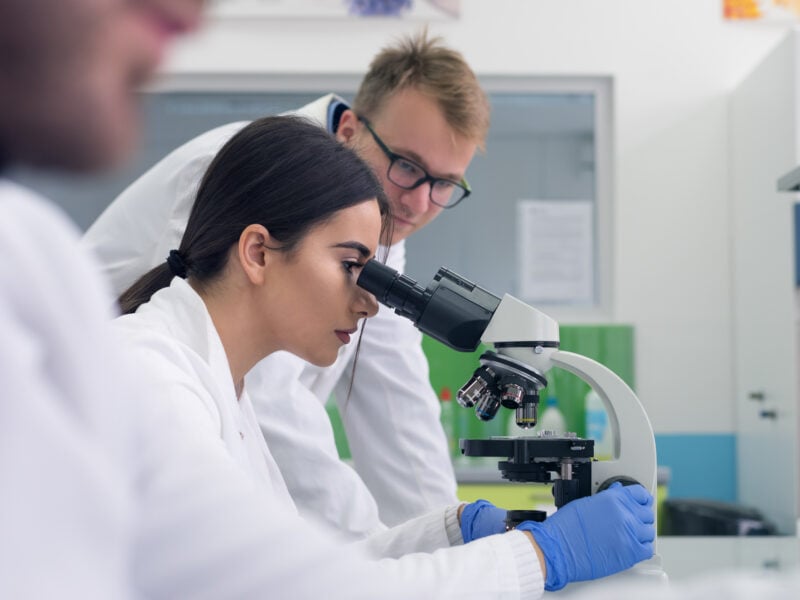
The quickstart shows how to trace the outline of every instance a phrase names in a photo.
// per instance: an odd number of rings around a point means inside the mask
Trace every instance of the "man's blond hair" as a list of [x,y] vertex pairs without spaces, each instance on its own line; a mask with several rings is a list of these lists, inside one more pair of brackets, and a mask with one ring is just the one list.
[[434,100],[442,111],[448,124],[455,132],[473,142],[483,149],[489,126],[489,102],[474,73],[460,53],[444,46],[440,37],[429,38],[426,29],[415,35],[402,38],[397,44],[383,48],[373,59],[353,102],[353,109],[357,114],[366,118],[372,118],[378,114],[390,96],[406,89],[414,89]]

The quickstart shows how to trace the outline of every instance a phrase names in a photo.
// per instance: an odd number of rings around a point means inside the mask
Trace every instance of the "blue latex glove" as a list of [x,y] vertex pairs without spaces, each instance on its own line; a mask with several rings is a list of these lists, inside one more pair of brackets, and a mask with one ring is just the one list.
[[654,527],[653,498],[641,485],[623,486],[617,482],[599,494],[569,502],[541,523],[527,521],[517,526],[518,530],[530,531],[544,554],[547,571],[545,589],[549,591],[559,590],[570,582],[596,579],[624,570],[653,555]]
[[463,509],[461,515],[460,526],[464,543],[477,539],[491,535],[506,532],[506,527],[505,522],[507,510],[496,507],[486,500],[481,499],[473,503],[467,504]]

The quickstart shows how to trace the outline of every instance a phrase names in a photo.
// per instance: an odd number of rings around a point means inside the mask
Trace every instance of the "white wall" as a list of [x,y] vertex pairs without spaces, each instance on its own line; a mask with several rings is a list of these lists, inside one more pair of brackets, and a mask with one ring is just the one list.
[[[725,23],[721,16],[722,0],[461,0],[462,12],[460,20],[431,22],[430,28],[464,53],[478,74],[611,75],[615,80],[614,319],[637,326],[637,387],[658,432],[733,432],[731,261],[727,160],[727,93],[779,39],[783,32],[779,25]],[[371,56],[392,37],[418,28],[420,21],[386,20],[213,21],[196,39],[183,43],[167,69],[172,73],[311,73],[363,73]]]

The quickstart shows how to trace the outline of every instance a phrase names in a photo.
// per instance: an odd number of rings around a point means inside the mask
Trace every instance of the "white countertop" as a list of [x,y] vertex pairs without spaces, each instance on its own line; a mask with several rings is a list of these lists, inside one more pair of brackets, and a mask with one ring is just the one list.
[[657,542],[657,551],[662,557],[664,569],[670,579],[675,581],[704,574],[711,570],[749,569],[779,571],[789,570],[800,565],[800,541],[797,537],[777,536],[728,536],[706,537],[676,536],[660,536]]

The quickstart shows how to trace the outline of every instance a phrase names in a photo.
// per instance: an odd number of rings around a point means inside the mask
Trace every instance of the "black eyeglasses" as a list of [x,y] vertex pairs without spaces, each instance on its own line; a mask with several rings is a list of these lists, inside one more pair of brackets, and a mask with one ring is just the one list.
[[373,129],[369,121],[362,117],[358,117],[370,133],[375,141],[390,161],[386,177],[394,184],[401,188],[408,190],[414,189],[427,182],[431,183],[429,197],[432,203],[443,208],[452,208],[472,193],[467,179],[462,178],[460,182],[431,176],[421,165],[409,159],[390,150]]

